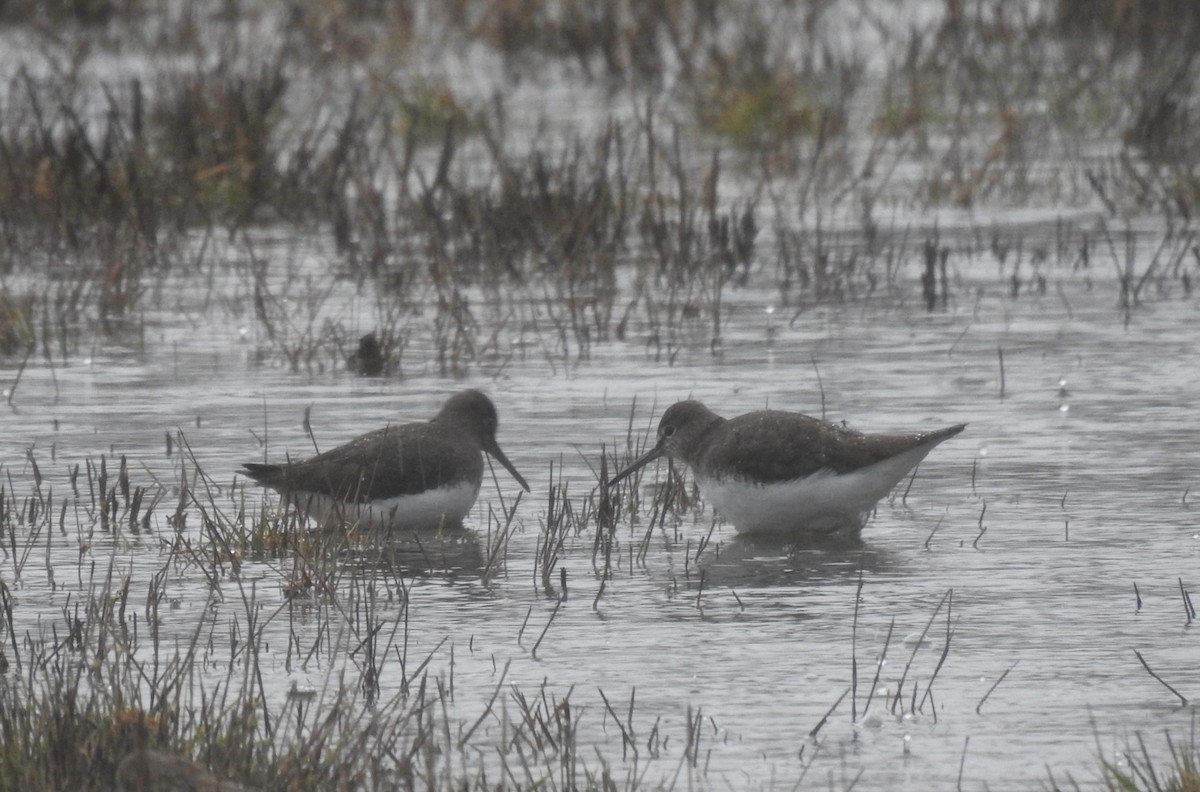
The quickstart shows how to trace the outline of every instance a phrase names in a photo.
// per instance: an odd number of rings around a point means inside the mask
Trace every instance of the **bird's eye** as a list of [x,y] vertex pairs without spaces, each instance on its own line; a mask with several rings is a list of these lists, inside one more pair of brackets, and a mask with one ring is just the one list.
[[669,438],[673,436],[676,432],[676,428],[672,425],[669,425],[662,427],[661,432],[663,438]]

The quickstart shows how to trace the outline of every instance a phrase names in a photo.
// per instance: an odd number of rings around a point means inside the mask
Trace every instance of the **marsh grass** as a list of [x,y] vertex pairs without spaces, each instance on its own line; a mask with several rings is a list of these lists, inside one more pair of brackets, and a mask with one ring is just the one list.
[[[858,9],[872,59],[853,40],[834,44],[842,18],[822,2],[728,7],[684,0],[662,0],[636,8],[535,2],[497,6],[467,2],[462,15],[370,7],[361,21],[335,3],[277,21],[287,35],[271,50],[240,46],[237,14],[158,14],[138,3],[109,7],[101,51],[124,32],[158,58],[153,39],[188,41],[195,60],[172,60],[154,76],[86,78],[87,47],[74,67],[17,70],[4,89],[10,101],[0,136],[0,272],[50,275],[49,285],[2,284],[0,354],[15,359],[36,342],[43,358],[67,359],[94,327],[113,338],[142,327],[147,311],[160,307],[166,278],[207,277],[233,260],[214,239],[236,240],[254,291],[251,308],[264,338],[262,357],[304,372],[343,367],[364,332],[376,331],[390,374],[407,375],[406,354],[430,341],[438,375],[503,371],[511,360],[538,354],[554,367],[586,361],[600,343],[636,339],[651,360],[673,364],[686,349],[723,354],[729,291],[769,283],[788,306],[871,299],[888,303],[935,295],[920,275],[922,235],[886,219],[889,205],[915,209],[1044,203],[1078,206],[1098,201],[1116,219],[1139,213],[1161,218],[1168,243],[1144,275],[1117,274],[1129,315],[1145,297],[1144,281],[1189,294],[1197,271],[1185,257],[1198,193],[1187,92],[1198,76],[1187,48],[1196,15],[1171,26],[1168,0],[1127,15],[1117,3],[1090,21],[1070,1],[1005,15],[999,4],[951,5],[926,29],[897,27],[881,12]],[[515,71],[574,62],[560,77],[627,98],[633,116],[599,113],[591,124],[530,124],[505,91],[482,101],[444,74],[413,74],[406,59],[385,68],[399,48],[448,44],[496,51]],[[315,248],[330,247],[301,279],[266,278],[288,265],[248,240],[261,227],[281,228]],[[1002,275],[1015,291],[1045,289],[1062,257],[1029,258]],[[944,310],[962,288],[953,268],[964,251],[939,240],[936,303]],[[366,295],[369,314],[352,316],[329,295],[344,281]],[[1147,31],[1163,34],[1164,59],[1146,58]],[[306,57],[305,40],[346,59]],[[343,92],[344,67],[370,75]],[[1119,251],[1093,244],[1091,250],[1125,263]],[[75,35],[84,42],[98,30],[84,25]],[[9,11],[19,21],[31,12],[21,4]],[[780,34],[796,30],[808,47]]]
[[[701,503],[698,486],[690,479],[684,466],[676,466],[668,457],[643,466],[615,485],[609,485],[609,478],[626,468],[650,449],[656,441],[657,416],[652,409],[650,427],[644,431],[636,430],[634,422],[638,403],[633,400],[625,437],[611,444],[614,451],[611,460],[605,454],[602,467],[612,466],[608,477],[598,480],[604,495],[595,490],[588,498],[597,505],[588,513],[596,515],[598,533],[603,531],[605,523],[612,526],[605,536],[597,536],[593,551],[593,564],[597,550],[604,548],[606,569],[611,569],[611,554],[616,541],[615,525],[629,524],[631,530],[628,561],[630,567],[644,563],[655,534],[678,542],[684,515]],[[705,539],[696,554],[697,558],[707,543]],[[649,482],[646,478],[652,469],[655,477]]]
[[[1120,759],[1100,759],[1100,779],[1104,789],[1114,792],[1193,792],[1200,789],[1200,742],[1197,738],[1196,719],[1193,715],[1190,728],[1183,740],[1165,731],[1162,740],[1166,746],[1165,754],[1159,746],[1152,751],[1145,735],[1139,732],[1121,754]],[[1080,783],[1068,774],[1064,780],[1060,780],[1050,771],[1049,776],[1051,787],[1056,792],[1082,789]]]
[[[453,575],[455,543],[448,537],[426,537],[405,552],[351,531],[335,535],[251,506],[241,487],[221,488],[197,465],[182,434],[173,444],[182,451],[177,480],[142,485],[134,465],[102,458],[67,470],[78,508],[58,510],[50,482],[30,455],[31,493],[13,498],[11,476],[0,503],[0,516],[18,588],[0,580],[0,732],[0,786],[16,789],[113,790],[118,775],[145,783],[234,784],[256,789],[492,789],[510,784],[641,789],[674,788],[673,779],[650,781],[638,753],[671,754],[657,722],[646,743],[626,744],[628,763],[617,766],[581,742],[580,728],[608,715],[572,703],[573,690],[559,691],[548,683],[531,690],[506,685],[504,672],[483,712],[464,716],[455,704],[454,649],[447,638],[418,650],[409,635],[412,581],[431,572]],[[45,552],[47,579],[73,591],[56,615],[42,613],[35,627],[27,614],[39,608],[30,562]],[[488,561],[460,574],[493,576],[517,508],[515,502],[488,542]],[[75,570],[49,567],[54,534],[88,542]],[[137,493],[157,486],[180,491],[180,503],[145,495],[142,502],[160,506],[150,521],[132,520],[139,528],[118,529],[136,512]],[[700,729],[689,717],[681,763],[703,772]],[[325,682],[280,693],[279,670],[316,672]],[[529,649],[536,656],[563,602],[561,598]],[[621,730],[633,740],[635,720],[632,703]],[[114,551],[105,562],[89,561],[103,545]],[[134,549],[140,560],[130,563],[122,547]]]
[[[683,712],[647,712],[631,690],[627,710],[601,689],[602,708],[579,702],[583,692],[546,681],[534,686],[510,684],[507,665],[494,668],[495,685],[486,701],[467,701],[456,673],[454,638],[416,640],[409,622],[429,618],[413,588],[423,576],[493,580],[503,569],[520,499],[489,515],[486,533],[418,537],[407,543],[304,524],[293,512],[273,512],[238,484],[224,486],[200,466],[185,435],[175,435],[172,475],[152,475],[138,461],[110,455],[49,471],[31,450],[22,468],[5,470],[0,509],[7,573],[0,582],[0,781],[4,788],[109,790],[136,771],[265,789],[492,789],[517,785],[557,788],[681,789],[712,780],[708,768],[723,731],[705,708],[688,703]],[[534,659],[554,646],[567,602],[563,557],[583,551],[572,543],[594,529],[593,565],[602,582],[643,560],[647,541],[634,526],[626,539],[603,514],[626,508],[647,514],[648,531],[671,532],[664,522],[677,495],[613,489],[606,500],[598,486],[645,449],[649,434],[635,430],[632,417],[621,453],[600,455],[595,491],[571,491],[558,463],[542,487],[548,498],[533,571],[550,604],[529,615],[516,642]],[[958,624],[950,590],[931,608],[914,640],[894,641],[895,613],[881,643],[863,625],[879,618],[861,581],[846,635],[854,647],[847,689],[813,727],[803,746],[815,762],[825,730],[853,727],[866,718],[946,718],[934,693]],[[1195,778],[1194,736],[1186,748],[1169,742],[1169,765],[1157,763],[1146,746],[1103,770],[1110,788],[1187,792]],[[710,535],[686,549],[685,571],[700,609],[707,591],[703,556],[711,553]],[[283,689],[277,675],[284,672],[319,681]],[[47,585],[61,605],[49,613],[39,600]],[[862,655],[874,654],[873,677],[857,667]],[[606,749],[591,743],[599,729],[614,740]]]
[[[41,45],[45,59],[10,72],[0,133],[0,355],[12,364],[68,362],[93,335],[114,341],[137,336],[168,285],[201,292],[195,311],[254,317],[264,359],[310,375],[343,367],[365,331],[375,331],[388,375],[424,369],[442,376],[503,372],[512,358],[539,354],[553,370],[587,360],[601,344],[630,340],[652,361],[669,365],[692,348],[722,354],[730,291],[766,282],[795,313],[822,302],[923,300],[930,310],[950,310],[966,289],[957,263],[990,255],[998,288],[1012,300],[1043,297],[1060,273],[1080,273],[1090,289],[1097,259],[1113,262],[1114,302],[1126,321],[1151,300],[1190,296],[1200,263],[1192,223],[1200,200],[1195,121],[1197,13],[1189,0],[1057,2],[1013,12],[1004,0],[950,4],[926,27],[895,25],[859,3],[883,71],[870,73],[860,45],[830,46],[835,5],[817,0],[786,4],[661,0],[633,4],[463,1],[416,14],[407,3],[319,3],[291,9],[263,49],[252,4],[228,4],[215,14],[129,2],[5,3],[0,18]],[[207,474],[187,449],[170,481],[120,457],[98,456],[46,476],[34,452],[6,462],[0,482],[0,538],[6,555],[0,589],[0,789],[110,789],[120,758],[142,747],[189,758],[222,776],[263,788],[666,788],[689,785],[706,766],[711,720],[689,709],[682,734],[670,734],[660,715],[606,704],[602,713],[575,703],[579,693],[507,688],[503,671],[481,715],[455,710],[453,670],[436,673],[444,643],[419,651],[410,644],[411,585],[419,575],[477,576],[486,584],[503,575],[518,502],[489,514],[483,539],[448,536],[382,549],[374,537],[322,532]],[[680,516],[699,496],[675,467],[644,469],[610,492],[605,479],[644,452],[654,432],[635,430],[632,414],[626,436],[602,451],[592,487],[550,476],[533,584],[553,598],[555,568],[592,529],[592,565],[603,582],[645,560],[653,535],[678,539]],[[519,103],[504,90],[480,99],[420,56],[430,49],[476,56],[481,45],[513,76],[544,70],[606,96],[589,127]],[[1109,218],[1101,226],[1060,224],[1050,236],[982,225],[954,240],[887,221],[891,206],[906,211],[1022,205],[1098,206]],[[1195,790],[1195,734],[1160,767],[1141,741],[1123,766],[1102,765],[1109,789]],[[938,714],[932,691],[954,636],[947,593],[945,642],[937,662],[911,651],[906,674],[884,704],[901,715]],[[320,668],[323,686],[270,695],[266,625],[288,619],[285,668]],[[265,228],[327,253],[297,278],[289,254],[257,239]],[[619,731],[623,764],[610,761],[578,737],[596,718]],[[709,535],[685,552],[701,605]],[[216,292],[214,273],[228,267],[242,279],[238,298]],[[38,611],[39,586],[71,594],[55,614]],[[341,291],[369,293],[370,316],[350,315]],[[552,641],[561,599],[529,632]],[[650,781],[649,761],[679,760],[675,776]],[[154,76],[111,63],[134,51]],[[171,612],[187,605],[186,630]],[[1161,231],[1133,231],[1147,217]]]

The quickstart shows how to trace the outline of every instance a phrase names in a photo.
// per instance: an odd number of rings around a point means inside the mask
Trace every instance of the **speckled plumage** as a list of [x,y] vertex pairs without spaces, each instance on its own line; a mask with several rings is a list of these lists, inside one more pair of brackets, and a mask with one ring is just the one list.
[[720,514],[730,520],[739,531],[749,533],[824,532],[842,525],[861,527],[862,517],[938,444],[962,431],[966,424],[918,434],[864,434],[798,413],[764,409],[725,420],[698,401],[682,401],[670,406],[661,419],[655,447],[618,474],[609,483],[615,483],[663,454],[688,464],[702,490]]
[[263,485],[281,493],[296,506],[320,517],[363,518],[375,527],[432,527],[427,523],[458,524],[472,506],[482,481],[484,451],[499,461],[526,491],[529,487],[498,446],[495,436],[498,420],[495,407],[487,396],[476,390],[468,390],[451,397],[431,421],[388,426],[359,436],[347,443],[302,461],[277,464],[245,463],[243,473]]

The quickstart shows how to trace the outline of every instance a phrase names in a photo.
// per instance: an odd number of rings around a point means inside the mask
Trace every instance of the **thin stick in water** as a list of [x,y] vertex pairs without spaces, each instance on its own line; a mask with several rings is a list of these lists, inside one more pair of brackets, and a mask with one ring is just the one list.
[[944,514],[938,521],[933,528],[924,543],[924,547],[927,552],[930,548],[930,543],[934,535],[942,523],[944,519]]
[[1004,671],[992,686],[988,690],[977,705],[975,710],[977,714],[981,714],[981,709],[983,705],[993,692],[1003,681],[1012,669],[1016,667],[1019,660],[1013,663],[1014,664]]
[[1000,376],[1000,397],[1005,398],[1005,380],[1004,355],[1002,347],[998,347],[999,370]]
[[953,588],[949,588],[944,595],[931,615],[914,646],[900,678],[893,701],[892,709],[894,713],[896,705],[901,699],[901,691],[916,655],[936,617],[949,598],[952,597]]
[[531,651],[531,655],[535,660],[537,657],[537,651],[543,639],[558,613],[561,607],[563,600],[559,599],[556,603],[555,607],[547,623],[543,629]]
[[962,788],[962,779],[970,736],[968,735],[964,741],[964,745],[960,761],[960,765],[957,780],[956,789],[961,792]]
[[883,652],[877,663],[876,673],[872,682],[872,686],[869,692],[867,701],[864,706],[863,716],[865,717],[877,688],[882,668],[886,660],[887,653],[894,627],[895,618],[893,616],[889,625],[889,629],[886,637]]
[[1186,621],[1185,626],[1189,626],[1195,617],[1195,611],[1190,599],[1190,594],[1185,587],[1180,576],[1178,580],[1179,587],[1185,611]]
[[936,706],[933,702],[933,685],[948,655],[950,648],[953,635],[953,630],[951,629],[950,608],[951,602],[947,609],[947,632],[943,649],[932,675],[927,685],[926,691],[917,707],[915,711],[923,711],[925,701],[928,699],[933,707],[932,711],[936,722],[937,715]]
[[1150,675],[1177,697],[1180,699],[1182,706],[1186,707],[1188,704],[1188,699],[1181,694],[1152,670],[1140,652],[1135,648],[1133,651],[1143,666]]
[[814,738],[846,696],[851,692],[851,688],[847,688],[839,697],[820,720],[817,724],[809,733],[809,739]]
[[979,532],[973,541],[972,545],[973,549],[978,549],[978,543],[983,536],[987,532],[987,527],[983,525],[983,518],[986,512],[987,504],[984,500],[980,515],[978,519]]
[[525,630],[532,612],[532,606],[528,606],[526,615],[518,632],[517,640],[518,646],[520,646],[523,634]]
[[856,651],[857,639],[857,627],[862,591],[864,583],[863,576],[863,556],[860,555],[860,566],[854,606],[852,625],[852,655],[851,688],[854,694],[852,698],[852,722],[857,721],[857,681],[858,675]]

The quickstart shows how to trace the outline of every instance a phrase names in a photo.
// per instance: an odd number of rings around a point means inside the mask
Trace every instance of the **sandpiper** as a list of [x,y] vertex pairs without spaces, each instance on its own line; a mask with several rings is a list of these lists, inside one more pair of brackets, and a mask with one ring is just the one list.
[[410,528],[416,530],[459,526],[477,498],[482,483],[484,450],[502,464],[526,492],[530,487],[497,445],[495,435],[499,419],[492,401],[474,388],[451,396],[431,421],[388,426],[360,436],[347,443],[306,460],[279,464],[245,463],[243,473],[260,484],[279,492],[304,515],[314,517],[325,524],[334,521],[375,529]]
[[763,409],[726,420],[696,400],[674,403],[663,415],[658,428],[656,445],[610,480],[610,486],[663,455],[688,464],[702,492],[714,509],[743,534],[831,533],[860,530],[870,510],[937,445],[964,430],[965,423],[919,434],[863,434],[799,413]]

